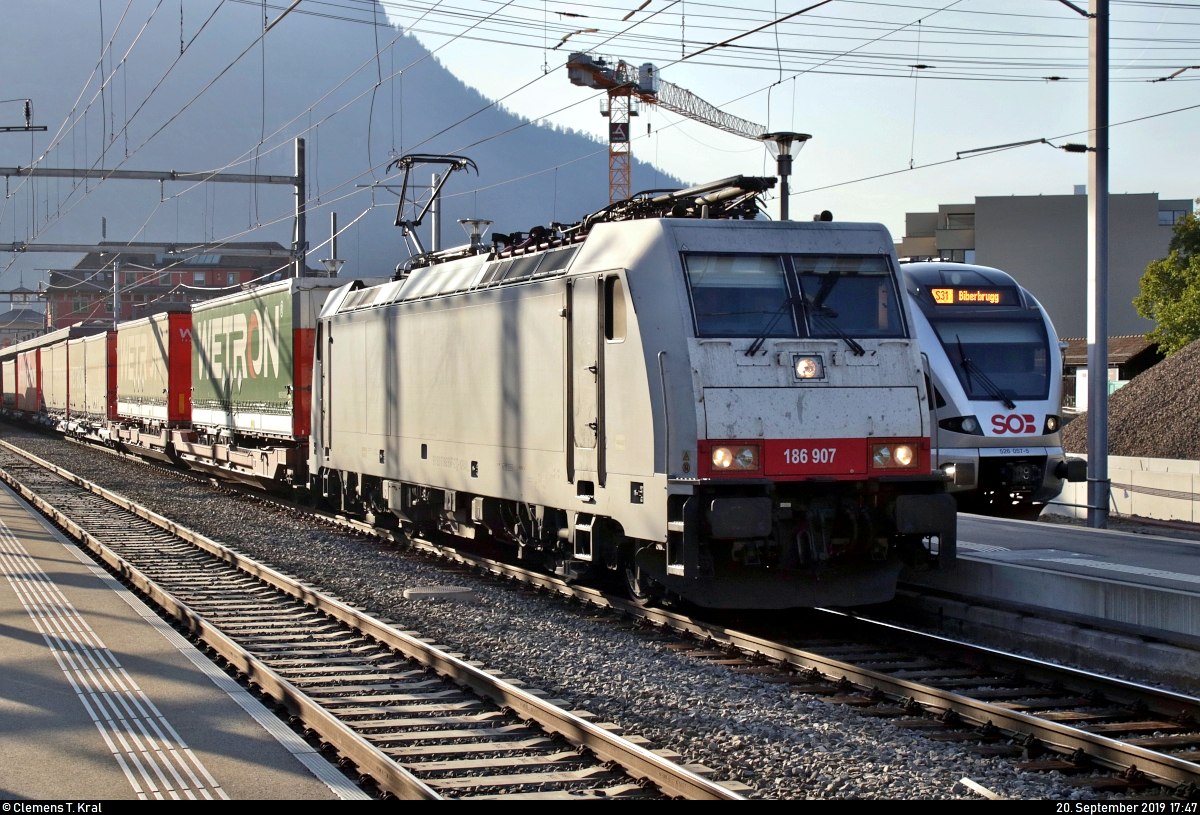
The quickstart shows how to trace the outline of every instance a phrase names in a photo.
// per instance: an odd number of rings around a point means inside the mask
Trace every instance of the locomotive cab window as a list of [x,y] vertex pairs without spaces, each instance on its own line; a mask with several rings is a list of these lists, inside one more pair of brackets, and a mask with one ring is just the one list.
[[605,300],[604,304],[605,326],[605,339],[610,342],[619,342],[624,340],[626,335],[626,306],[622,280],[616,276],[610,276],[605,281]]
[[888,258],[882,255],[866,256],[836,255],[803,255],[792,257],[802,296],[810,336],[823,337],[846,335],[854,337],[905,337],[900,303]]
[[688,253],[684,257],[698,335],[704,337],[796,336],[796,326],[781,257],[766,255],[727,255]]

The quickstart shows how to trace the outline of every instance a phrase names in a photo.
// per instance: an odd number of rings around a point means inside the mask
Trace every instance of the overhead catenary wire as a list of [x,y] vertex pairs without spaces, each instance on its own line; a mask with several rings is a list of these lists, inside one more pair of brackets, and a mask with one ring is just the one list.
[[[1049,143],[1074,136],[1083,135],[1092,132],[1086,129],[1051,137],[1043,137],[1016,142],[991,148],[984,148],[976,152],[965,151],[953,158],[936,161],[913,167],[884,172],[849,180],[791,192],[791,196],[806,194],[901,174],[915,170],[925,169],[1003,152],[1035,144]],[[1192,110],[1200,109],[1200,104],[1160,112],[1109,124],[1107,129]]]
[[[703,4],[695,4],[698,5],[705,5]],[[507,131],[504,132],[511,132],[511,130]],[[502,134],[496,134],[499,135],[504,135]],[[710,5],[712,4],[707,4]]]
[[[471,114],[471,116],[466,117],[463,119],[447,128],[444,129],[438,133],[433,136],[425,140],[427,141],[433,138],[436,138],[436,136],[440,135],[450,129],[465,121],[469,120],[472,116],[476,115],[480,112],[489,108],[495,105],[497,103],[495,102],[492,103],[477,111],[476,112],[475,114]],[[486,141],[492,139],[490,138],[495,138],[505,134],[506,133],[519,128],[527,125],[533,122],[533,121],[537,121],[537,119],[532,119],[534,120],[528,120],[520,125],[516,126],[518,127],[511,128],[507,130],[489,137],[487,139],[481,140],[478,142],[473,143],[475,144],[482,143],[482,141]],[[337,186],[339,187],[344,186],[347,184],[352,183],[362,177],[368,173],[373,171],[378,165],[374,165],[376,166],[369,167],[367,171],[360,173],[353,178],[348,180],[342,184]],[[576,102],[564,107],[565,108],[560,108],[560,110],[566,109],[566,107],[573,107],[580,102]],[[633,28],[640,23],[634,23],[633,25],[629,26],[629,28],[625,30],[627,31]],[[667,8],[668,8],[680,0],[673,0],[673,2],[668,5]],[[280,218],[275,220],[274,222],[277,222],[288,216],[281,216]],[[259,228],[262,226],[266,226],[271,224],[269,223],[267,224],[261,224],[257,227],[254,228]],[[10,261],[10,262],[6,268],[7,268],[11,267],[12,263],[12,261]],[[532,84],[532,82],[530,83],[526,83],[526,85],[521,87],[526,87],[530,84]],[[654,16],[653,14],[649,17],[645,19],[649,19]],[[328,204],[332,203],[332,201],[327,201],[326,204]],[[211,87],[212,82],[208,84],[210,85],[205,87]],[[245,50],[242,54],[243,57],[246,52]],[[460,148],[460,150],[463,149],[467,149],[465,146],[464,148]],[[341,199],[334,199],[334,201],[339,200]],[[250,47],[254,47],[252,43]],[[161,129],[160,130],[156,132],[161,132],[162,127]],[[349,195],[355,194],[353,193],[349,193]],[[539,119],[545,117],[538,117]],[[418,147],[421,145],[419,144],[416,146]],[[251,231],[253,230],[247,230],[247,232]],[[228,70],[228,66],[227,68],[224,70]],[[15,256],[13,260],[15,261]],[[239,233],[242,234],[246,234],[244,233]],[[367,64],[369,64],[369,60]],[[533,81],[537,81],[536,79]],[[342,197],[346,197],[348,196],[344,196]],[[420,143],[423,144],[424,142]],[[615,34],[614,37],[616,36]],[[249,50],[248,48],[247,51]],[[240,60],[240,55],[239,58]],[[539,79],[541,78],[540,76]],[[499,101],[501,100],[496,100]],[[176,116],[178,115],[177,113]],[[475,145],[470,145],[473,146]],[[230,240],[232,239],[231,237]]]
[[[218,74],[218,76],[203,89],[179,111],[175,115],[173,118],[166,123],[168,124],[181,113],[185,110],[209,88],[216,82],[225,71],[227,71],[251,49],[252,49],[255,43],[253,41],[244,51],[223,69],[222,74]],[[353,72],[340,83],[323,96],[316,104],[319,104],[319,102],[326,98],[334,92],[339,88],[347,81],[359,72],[368,65],[375,61],[374,55],[373,57],[364,62],[357,70]],[[399,74],[406,70],[430,57],[438,51],[450,44],[451,43],[447,42],[437,48],[429,50],[421,57],[399,72],[396,73]],[[247,160],[250,153],[254,151],[254,147],[249,150],[245,152],[239,159],[234,161],[227,164],[223,167],[213,171],[214,174],[242,162],[242,160]],[[364,92],[347,103],[340,108],[332,114],[321,121],[323,122],[329,119],[333,115],[335,115],[348,107],[356,101],[366,95],[367,92]],[[284,129],[304,115],[304,112],[303,111],[287,123],[278,129],[268,138],[272,138]],[[159,133],[166,127],[166,124],[147,139],[134,151],[135,153],[143,147]],[[390,47],[403,36],[403,32],[397,35],[397,37],[392,40],[388,47]],[[68,214],[73,208],[79,204],[82,199],[81,199],[74,204],[66,213],[62,213],[62,215]],[[264,152],[270,152],[275,149],[285,146],[284,143]],[[187,189],[193,189],[198,184],[203,183],[202,181],[198,181],[190,187]],[[7,271],[7,268],[11,268],[12,262],[12,260],[5,268]],[[255,42],[260,41],[263,35],[259,35],[259,39],[258,37]],[[96,188],[93,188],[92,192],[99,187],[99,182]],[[104,179],[103,177],[99,180],[101,184]],[[318,126],[322,122],[317,122]],[[313,106],[310,106],[310,112]],[[355,181],[358,177],[362,176],[356,176]],[[213,13],[215,16],[215,9]],[[451,42],[454,40],[452,38]],[[222,0],[223,4],[224,0]],[[13,260],[15,261],[15,257]],[[186,192],[187,190],[183,191]],[[85,195],[86,198],[86,192]]]
[[[42,155],[38,157],[36,161],[31,161],[31,167],[39,164],[47,158],[54,149],[60,145],[67,132],[73,133],[75,125],[80,120],[76,115],[79,103],[91,82],[91,78],[95,77],[95,70],[84,86],[72,107],[72,108],[62,126],[51,141],[49,146],[43,151]],[[176,58],[168,68],[145,99],[141,103],[132,116],[128,117],[125,128],[128,128],[130,122],[134,119],[165,79],[179,62],[180,58]],[[201,26],[188,45],[189,47],[204,30],[226,0],[222,0]],[[88,192],[86,187],[87,179],[84,179],[82,182],[74,182],[68,198],[77,191],[81,183],[85,186],[85,197]],[[86,122],[87,111],[96,100],[96,95],[93,95],[92,99],[82,113]],[[23,179],[14,193],[20,190],[20,189],[28,179]],[[60,212],[58,216],[55,220],[59,220],[65,213]],[[3,213],[0,211],[0,223],[3,219]],[[142,31],[144,31],[146,26],[144,25]],[[53,222],[46,227],[53,225]],[[62,129],[66,127],[66,132]],[[125,55],[128,56],[129,50]],[[133,46],[131,44],[130,52]],[[70,127],[67,126],[69,121]],[[95,168],[94,162],[92,167]],[[60,201],[60,209],[62,202]],[[139,39],[141,34],[139,32]]]

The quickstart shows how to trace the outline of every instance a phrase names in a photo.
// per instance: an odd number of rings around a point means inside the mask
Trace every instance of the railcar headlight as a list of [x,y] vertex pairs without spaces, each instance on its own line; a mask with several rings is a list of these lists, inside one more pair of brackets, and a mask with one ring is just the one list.
[[720,446],[712,448],[712,466],[714,470],[725,471],[750,471],[759,469],[760,458],[758,445],[737,445],[733,446]]
[[890,447],[886,445],[875,445],[873,449],[873,460],[876,467],[883,468],[887,467],[891,464],[892,458],[892,453]]
[[1050,434],[1058,431],[1060,427],[1060,418],[1055,415],[1047,415],[1045,421],[1045,427],[1044,434]]
[[907,467],[911,466],[914,458],[913,449],[907,445],[898,445],[893,449],[892,457],[895,463],[901,467]]
[[820,357],[808,356],[799,356],[794,358],[794,369],[796,377],[801,380],[818,379],[823,378],[823,365]]
[[938,424],[940,428],[953,432],[974,435],[983,435],[979,422],[975,416],[966,416],[939,420]]

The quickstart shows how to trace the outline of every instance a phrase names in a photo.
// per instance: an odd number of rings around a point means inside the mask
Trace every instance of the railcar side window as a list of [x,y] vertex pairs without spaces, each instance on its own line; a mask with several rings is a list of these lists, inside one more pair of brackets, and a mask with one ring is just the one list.
[[684,257],[699,336],[741,337],[746,336],[796,336],[796,328],[781,257],[766,255],[724,255],[689,253]]
[[841,332],[854,337],[903,337],[904,331],[901,308],[887,256],[804,255],[792,257],[802,293],[810,336],[838,336]]

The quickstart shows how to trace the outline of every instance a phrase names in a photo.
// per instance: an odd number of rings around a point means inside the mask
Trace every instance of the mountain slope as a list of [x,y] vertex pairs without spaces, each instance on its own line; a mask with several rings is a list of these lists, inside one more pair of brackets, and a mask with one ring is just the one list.
[[[310,181],[309,242],[314,246],[328,238],[328,213],[335,210],[344,226],[374,203],[378,206],[342,235],[338,253],[349,261],[343,275],[384,275],[407,255],[394,219],[394,194],[356,187],[373,181],[400,182],[382,171],[390,152],[461,152],[478,162],[480,176],[457,174],[447,184],[442,232],[445,246],[465,239],[455,219],[487,217],[504,233],[555,220],[570,222],[607,204],[607,145],[585,135],[532,124],[497,106],[473,115],[491,102],[453,76],[413,38],[405,36],[375,61],[376,39],[384,47],[399,31],[293,13],[266,36],[263,46],[252,45],[262,27],[257,4],[222,3],[209,24],[180,57],[180,18],[166,3],[158,9],[121,68],[120,59],[155,6],[151,0],[133,0],[105,65],[118,67],[104,94],[42,166],[70,167],[100,161],[101,119],[117,137],[103,160],[107,168],[201,170],[228,167],[229,171],[292,174],[291,137],[305,130]],[[0,225],[0,237],[21,241],[49,222],[40,242],[93,242],[99,240],[101,216],[107,219],[107,239],[193,242],[244,235],[245,240],[291,241],[290,188],[204,183],[178,197],[189,185],[168,183],[160,190],[145,182],[107,181],[55,223],[56,215],[82,199],[67,180],[41,178],[14,197]],[[28,96],[34,100],[37,121],[51,130],[32,139],[39,154],[70,110],[102,47],[97,9],[65,0],[34,3],[10,4],[0,36],[0,73],[6,77],[4,97]],[[29,136],[0,136],[0,165],[29,164]],[[218,2],[189,0],[183,12],[183,39],[190,40]],[[680,185],[642,162],[634,162],[634,189]],[[77,256],[28,256],[8,274],[14,284],[17,271],[73,264]],[[123,135],[122,126],[175,59],[180,61]],[[249,45],[249,51],[194,102],[186,104]],[[110,35],[121,10],[108,4],[104,33]],[[375,87],[378,79],[413,63],[398,79]],[[19,106],[2,108],[5,119],[20,119]],[[79,108],[95,95],[99,80],[92,80]],[[138,147],[174,115],[174,120],[139,151]],[[316,249],[312,262],[328,256],[328,249]],[[339,88],[338,82],[361,67],[362,71]],[[566,81],[564,76],[547,76],[542,82]],[[528,79],[514,76],[514,88]],[[427,169],[417,181],[428,184]]]

